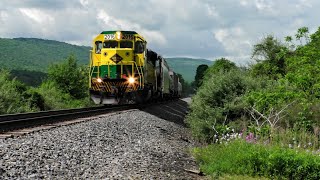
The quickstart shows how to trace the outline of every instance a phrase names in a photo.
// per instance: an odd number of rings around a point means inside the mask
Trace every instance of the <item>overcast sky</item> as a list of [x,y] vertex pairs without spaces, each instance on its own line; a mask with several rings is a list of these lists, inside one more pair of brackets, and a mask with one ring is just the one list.
[[141,34],[147,39],[149,47],[166,57],[175,57],[179,56],[202,58],[213,60],[219,57],[226,57],[239,64],[243,64],[249,61],[252,47],[255,44],[268,34],[272,34],[281,40],[288,35],[294,35],[298,27],[307,26],[310,32],[315,32],[320,24],[320,0],[315,0],[0,0],[0,37],[4,38],[25,37],[41,38],[66,42],[73,44],[91,46],[91,39],[104,30],[134,30]]

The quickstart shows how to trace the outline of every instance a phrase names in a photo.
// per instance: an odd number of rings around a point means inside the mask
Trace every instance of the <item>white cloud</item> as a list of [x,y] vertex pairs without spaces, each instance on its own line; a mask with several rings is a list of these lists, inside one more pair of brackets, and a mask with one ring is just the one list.
[[267,16],[278,16],[279,11],[276,10],[278,10],[275,6],[275,2],[274,4],[273,0],[255,0],[255,5],[259,12]]
[[89,4],[89,0],[79,0],[81,5],[84,6],[88,6]]
[[144,30],[142,28],[141,33],[145,38],[146,38],[149,43],[155,43],[162,46],[167,44],[167,40],[164,35],[163,35],[159,32],[158,31],[154,31]]
[[299,0],[298,4],[296,4],[296,8],[311,8],[312,6],[312,2],[309,0]]
[[213,5],[206,4],[207,11],[208,15],[214,17],[214,18],[218,18],[219,16],[219,14],[216,9]]
[[288,35],[294,35],[297,29],[305,25],[311,30],[315,30],[319,25],[315,18],[319,16],[320,0],[283,0],[279,1],[271,0],[226,0],[222,1],[216,0],[147,0],[142,2],[138,0],[97,0],[93,1],[85,0],[56,0],[52,1],[30,0],[25,1],[11,0],[9,1],[0,1],[0,37],[32,37],[50,39],[81,45],[90,45],[94,36],[105,30],[133,30],[141,34],[147,39],[149,47],[159,52],[164,56],[212,57],[229,57],[239,62],[250,57],[252,45],[259,42],[259,38],[271,34],[281,39]]
[[257,9],[262,10],[268,10],[272,9],[272,2],[270,0],[266,1],[268,0],[255,0],[255,4]]
[[158,31],[150,30],[142,28],[139,24],[134,23],[108,15],[104,10],[100,10],[97,16],[97,19],[102,22],[103,22],[102,27],[107,27],[114,30],[132,30],[142,34],[146,38],[148,42],[153,43],[155,43],[159,45],[165,45],[167,41],[165,37],[159,32]]
[[223,43],[223,41],[227,38],[228,34],[228,31],[224,29],[220,29],[215,32],[214,33],[215,38],[221,43]]
[[248,0],[240,0],[240,5],[244,6],[248,6],[249,4]]
[[34,8],[19,8],[19,11],[24,15],[25,15],[35,21],[36,23],[45,24],[49,23],[53,23],[54,19],[54,18],[42,11]]
[[6,12],[0,11],[0,21],[4,21],[8,18],[8,14]]
[[232,56],[238,55],[241,56],[245,56],[250,52],[251,44],[249,39],[246,38],[249,36],[249,35],[245,33],[243,29],[240,27],[232,27],[234,28],[226,29],[218,29],[218,30],[214,32],[214,36],[223,46],[228,53]]

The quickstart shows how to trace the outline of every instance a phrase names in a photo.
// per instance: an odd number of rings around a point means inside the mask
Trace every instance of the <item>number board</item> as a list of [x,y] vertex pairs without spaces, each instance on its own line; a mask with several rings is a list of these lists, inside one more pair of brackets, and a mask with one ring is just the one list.
[[115,34],[106,34],[104,37],[105,40],[110,40],[115,39]]
[[123,34],[122,37],[122,39],[131,40],[135,39],[133,38],[135,37],[131,34]]
[[[129,40],[133,40],[134,38],[135,37],[131,34],[122,34],[121,40],[122,39]],[[105,40],[111,40],[116,39],[116,35],[114,34],[106,34],[104,37]]]

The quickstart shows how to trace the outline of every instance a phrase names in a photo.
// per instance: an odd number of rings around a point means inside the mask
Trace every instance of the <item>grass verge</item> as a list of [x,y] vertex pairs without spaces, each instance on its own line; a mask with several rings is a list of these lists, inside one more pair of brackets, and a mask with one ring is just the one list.
[[248,143],[243,140],[237,140],[229,143],[215,144],[202,148],[194,148],[194,154],[197,160],[200,164],[201,171],[215,178],[228,175],[240,175],[260,178],[263,177],[274,179],[320,179],[320,157],[309,152],[274,146],[267,146],[259,144]]

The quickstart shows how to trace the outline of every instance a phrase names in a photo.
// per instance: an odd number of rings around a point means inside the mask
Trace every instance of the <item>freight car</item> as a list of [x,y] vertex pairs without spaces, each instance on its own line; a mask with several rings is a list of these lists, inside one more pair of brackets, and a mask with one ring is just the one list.
[[182,87],[178,77],[175,72],[172,71],[164,58],[155,52],[147,48],[147,41],[140,35],[133,31],[103,31],[93,39],[93,47],[90,54],[89,90],[91,98],[96,104],[115,104],[136,103],[140,103],[155,99],[175,98],[181,96]]

